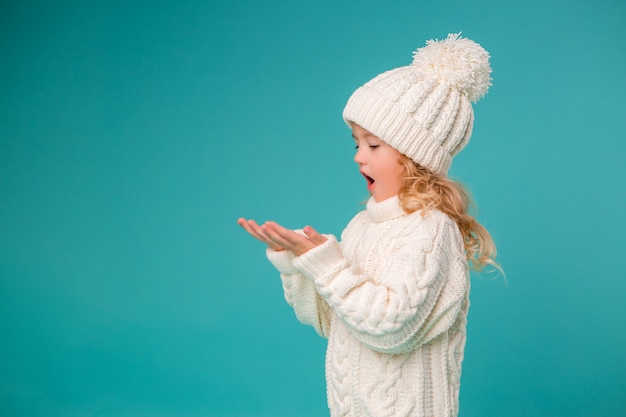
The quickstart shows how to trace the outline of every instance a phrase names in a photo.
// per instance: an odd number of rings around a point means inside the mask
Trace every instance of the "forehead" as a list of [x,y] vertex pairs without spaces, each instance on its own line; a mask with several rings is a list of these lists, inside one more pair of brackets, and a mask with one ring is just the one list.
[[380,138],[379,138],[365,129],[360,126],[356,124],[352,124],[352,137],[355,139],[371,139],[380,140]]

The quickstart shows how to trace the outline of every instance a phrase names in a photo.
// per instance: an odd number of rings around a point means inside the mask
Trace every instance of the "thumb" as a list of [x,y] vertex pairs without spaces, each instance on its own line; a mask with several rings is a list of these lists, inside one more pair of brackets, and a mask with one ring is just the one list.
[[310,226],[305,226],[303,230],[304,232],[311,241],[313,243],[316,245],[320,245],[326,242],[327,238],[318,233],[317,231]]

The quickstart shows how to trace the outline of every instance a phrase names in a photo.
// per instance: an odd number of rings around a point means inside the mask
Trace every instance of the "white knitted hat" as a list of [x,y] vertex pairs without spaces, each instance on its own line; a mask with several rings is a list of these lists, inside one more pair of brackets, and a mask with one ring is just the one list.
[[454,156],[468,144],[471,135],[474,118],[471,102],[475,102],[484,96],[491,84],[489,54],[478,44],[457,34],[449,34],[446,40],[429,40],[426,46],[415,51],[410,65],[390,70],[377,76],[356,90],[349,99],[343,113],[343,118],[349,125],[355,123],[370,132],[419,164],[438,174],[446,175]]

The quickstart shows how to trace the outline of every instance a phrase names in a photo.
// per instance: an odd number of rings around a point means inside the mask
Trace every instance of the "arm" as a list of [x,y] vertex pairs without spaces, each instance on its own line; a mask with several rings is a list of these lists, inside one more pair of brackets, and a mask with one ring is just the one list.
[[288,304],[293,307],[296,316],[301,323],[312,326],[319,335],[328,339],[330,323],[330,307],[318,294],[313,283],[306,279],[293,265],[294,254],[289,251],[275,251],[269,248],[267,250],[267,257],[280,273],[285,297]]
[[[289,230],[273,222],[266,222],[263,226],[259,226],[254,220],[247,220],[241,217],[238,222],[251,236],[268,245],[267,256],[280,273],[286,300],[294,309],[297,317],[302,323],[311,325],[321,337],[328,337],[330,322],[330,309],[317,293],[312,283],[305,279],[293,265],[295,253],[299,254],[326,241],[324,237],[308,226],[304,230],[298,231]],[[276,230],[282,232],[277,234]]]
[[411,238],[412,233],[408,230],[407,238],[389,250],[380,264],[376,278],[367,275],[346,261],[339,245],[334,237],[293,260],[293,265],[314,284],[318,292],[357,338],[375,350],[390,353],[399,353],[413,350],[449,329],[455,322],[466,298],[468,289],[467,268],[458,230],[449,222],[442,222],[437,226],[438,232],[428,240]]

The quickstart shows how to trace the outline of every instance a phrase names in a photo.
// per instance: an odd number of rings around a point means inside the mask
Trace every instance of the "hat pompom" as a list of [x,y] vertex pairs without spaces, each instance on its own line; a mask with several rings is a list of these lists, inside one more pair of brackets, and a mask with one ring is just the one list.
[[452,86],[468,96],[469,101],[475,102],[484,96],[491,85],[491,68],[489,62],[489,53],[478,44],[471,40],[462,37],[458,34],[449,34],[445,40],[428,40],[426,46],[414,51],[412,66],[429,77],[436,78]]

